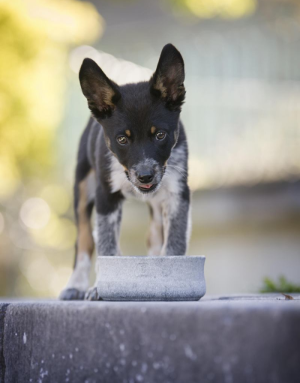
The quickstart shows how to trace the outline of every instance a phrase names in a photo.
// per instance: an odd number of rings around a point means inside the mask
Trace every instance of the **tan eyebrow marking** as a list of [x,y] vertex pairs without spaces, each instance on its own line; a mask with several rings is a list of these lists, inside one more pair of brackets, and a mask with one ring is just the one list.
[[129,137],[131,136],[131,131],[129,130],[125,130],[125,134]]
[[156,132],[156,128],[157,127],[153,126],[151,128],[151,134],[154,134]]

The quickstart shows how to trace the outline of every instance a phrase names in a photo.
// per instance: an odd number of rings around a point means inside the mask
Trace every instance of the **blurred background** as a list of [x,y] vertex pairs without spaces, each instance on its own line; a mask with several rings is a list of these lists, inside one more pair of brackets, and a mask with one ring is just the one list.
[[[0,0],[0,296],[25,296],[56,297],[67,282],[72,270],[76,232],[74,221],[72,192],[76,154],[79,138],[89,117],[87,105],[79,86],[78,71],[84,57],[94,58],[109,76],[121,84],[149,78],[155,68],[163,45],[170,42],[180,50],[185,60],[187,96],[182,115],[190,146],[190,170],[189,183],[193,193],[193,228],[189,255],[206,255],[207,294],[250,293],[265,290],[300,291],[300,3],[296,0],[53,0]],[[146,255],[145,239],[149,222],[147,206],[131,201],[126,202],[122,227],[121,246],[125,255]]]

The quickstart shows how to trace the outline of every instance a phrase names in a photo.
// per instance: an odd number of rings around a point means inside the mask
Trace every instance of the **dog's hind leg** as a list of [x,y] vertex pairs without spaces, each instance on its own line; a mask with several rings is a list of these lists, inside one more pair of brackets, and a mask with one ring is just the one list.
[[164,239],[163,228],[162,206],[159,204],[149,204],[151,220],[147,243],[148,247],[148,256],[157,256],[161,254]]
[[85,293],[89,287],[89,280],[91,261],[94,248],[94,243],[92,235],[91,216],[94,203],[94,200],[90,190],[94,177],[94,172],[91,170],[87,177],[75,186],[75,193],[78,193],[77,203],[75,203],[77,227],[78,234],[77,235],[75,260],[74,265],[74,269],[66,288],[59,297],[64,300],[79,300],[84,298]]
[[60,299],[65,300],[83,300],[85,293],[89,287],[89,280],[91,261],[94,248],[94,243],[92,234],[91,217],[94,204],[95,192],[95,173],[91,168],[86,155],[86,147],[81,147],[86,144],[83,134],[81,141],[76,170],[76,177],[74,189],[74,207],[77,226],[77,239],[75,249],[75,259],[73,272],[67,285],[60,295]]

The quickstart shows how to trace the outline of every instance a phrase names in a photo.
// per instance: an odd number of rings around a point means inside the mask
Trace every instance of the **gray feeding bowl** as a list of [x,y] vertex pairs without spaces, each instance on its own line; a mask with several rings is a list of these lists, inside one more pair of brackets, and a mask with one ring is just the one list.
[[206,293],[206,287],[204,275],[204,270],[205,256],[100,256],[97,258],[98,278],[97,288],[99,296],[104,300],[111,301],[197,301]]

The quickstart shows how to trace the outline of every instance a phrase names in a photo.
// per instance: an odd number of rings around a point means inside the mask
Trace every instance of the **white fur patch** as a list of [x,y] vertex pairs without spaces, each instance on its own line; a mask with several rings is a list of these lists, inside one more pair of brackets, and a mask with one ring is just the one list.
[[121,190],[122,191],[126,189],[130,190],[131,189],[129,180],[126,177],[124,169],[117,159],[113,156],[111,156],[111,173],[110,178],[111,192],[114,193]]
[[88,203],[94,200],[95,199],[96,185],[96,181],[95,172],[93,171],[91,171],[88,175],[86,179],[86,183],[87,201]]
[[84,253],[85,254],[79,254],[77,260],[78,258],[78,260],[69,281],[66,287],[66,289],[73,288],[77,289],[81,291],[86,291],[89,287],[89,278],[91,263],[90,258],[88,254]]
[[[180,148],[174,148],[168,161],[171,166],[168,166],[160,184],[154,192],[145,194],[141,193],[126,177],[123,166],[119,162],[114,156],[111,156],[111,176],[110,183],[112,192],[121,191],[124,196],[128,198],[133,197],[145,202],[150,201],[157,201],[161,203],[164,200],[172,198],[172,196],[180,193],[179,181],[182,176],[182,171],[178,165],[173,165],[181,162],[184,158],[185,154],[184,149]],[[148,163],[153,160],[147,159]],[[176,206],[174,205],[174,210],[176,210]]]
[[189,205],[188,217],[188,221],[186,233],[186,239],[187,247],[188,247],[191,235],[192,230],[192,226],[191,211],[191,205]]
[[149,233],[150,245],[151,245],[148,252],[148,255],[152,256],[156,256],[160,255],[162,249],[164,237],[163,234],[163,225],[162,212],[162,208],[160,205],[156,204],[151,204],[153,216],[150,225],[150,229]]

